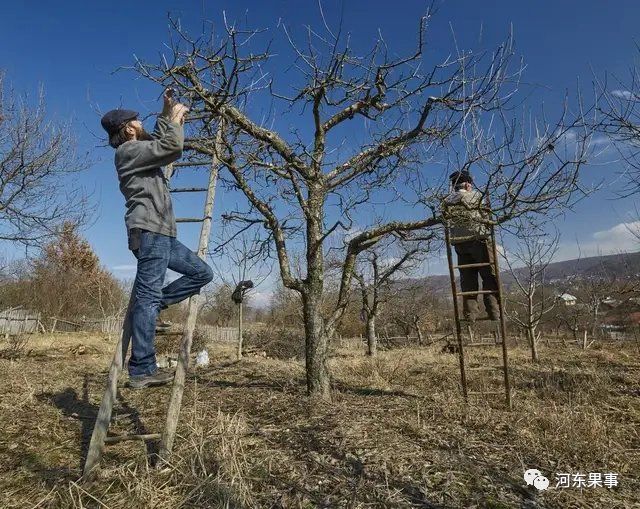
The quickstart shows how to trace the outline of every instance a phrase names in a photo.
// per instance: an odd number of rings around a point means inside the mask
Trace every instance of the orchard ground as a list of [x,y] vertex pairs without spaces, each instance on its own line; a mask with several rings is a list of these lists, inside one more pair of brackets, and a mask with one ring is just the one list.
[[[539,364],[530,363],[525,345],[510,349],[515,408],[507,412],[502,395],[474,399],[466,407],[459,391],[458,356],[441,352],[442,344],[382,351],[376,359],[365,358],[361,345],[334,347],[330,363],[333,380],[332,402],[310,401],[305,394],[304,362],[254,356],[234,361],[235,344],[208,345],[211,365],[189,372],[174,454],[168,464],[153,466],[155,443],[125,442],[107,447],[99,477],[88,485],[78,482],[116,338],[83,334],[30,335],[25,350],[17,358],[0,360],[4,380],[0,396],[0,506],[10,508],[181,508],[309,508],[313,507],[530,508],[631,508],[640,506],[640,346],[636,343],[597,343],[584,351],[573,345],[541,345]],[[112,433],[151,433],[162,431],[169,387],[135,391],[122,386],[114,413]],[[556,488],[556,473],[616,473],[618,486]],[[470,372],[471,389],[500,390],[500,373]],[[551,488],[542,492],[524,483],[524,470],[536,468],[549,478]],[[469,364],[498,365],[499,349],[475,349]]]

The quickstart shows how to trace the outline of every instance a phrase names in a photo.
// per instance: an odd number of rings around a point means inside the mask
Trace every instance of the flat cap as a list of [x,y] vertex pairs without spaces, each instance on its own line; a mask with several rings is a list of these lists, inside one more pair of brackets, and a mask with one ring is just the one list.
[[113,134],[126,122],[134,119],[138,117],[139,113],[133,110],[115,109],[106,113],[101,120],[101,125],[109,135]]

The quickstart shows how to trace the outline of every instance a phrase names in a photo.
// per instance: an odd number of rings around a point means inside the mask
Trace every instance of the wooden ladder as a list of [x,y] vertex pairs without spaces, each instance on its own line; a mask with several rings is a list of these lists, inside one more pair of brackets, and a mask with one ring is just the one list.
[[[450,236],[450,220],[446,218],[444,222],[445,241],[453,302],[454,316],[457,340],[462,392],[466,401],[472,396],[478,396],[502,394],[502,391],[485,391],[469,392],[467,384],[467,371],[485,371],[501,370],[503,375],[505,402],[508,409],[512,409],[512,403],[508,361],[508,348],[506,338],[506,330],[504,304],[502,296],[502,289],[495,238],[495,229],[493,224],[490,225],[490,237],[491,245],[487,248],[492,250],[492,262],[458,265],[454,264],[452,253],[452,241],[461,240]],[[477,296],[485,294],[496,294],[500,311],[499,323],[500,337],[493,342],[487,343],[472,343],[465,345],[463,340],[460,311],[458,297],[473,295]],[[455,274],[455,269],[487,267],[492,267],[497,281],[498,290],[480,290],[469,292],[458,291]],[[502,346],[502,364],[497,366],[466,367],[465,350],[467,346],[482,346]],[[468,324],[470,340],[473,338],[472,327]],[[487,199],[487,207],[486,211],[491,212],[490,204]],[[489,321],[489,317],[479,319]]]
[[[130,313],[133,306],[135,293],[132,289],[120,338],[109,370],[107,385],[95,423],[83,471],[82,481],[90,480],[98,470],[105,445],[128,440],[160,440],[160,457],[166,460],[171,453],[173,446],[181,407],[193,336],[197,318],[199,295],[190,296],[186,322],[183,332],[179,355],[168,408],[165,428],[162,434],[157,433],[111,436],[107,436],[113,408],[117,393],[118,379],[123,368],[131,337],[131,328]],[[214,154],[211,161],[207,188],[182,188],[172,189],[171,193],[190,192],[206,192],[203,218],[177,218],[175,222],[202,222],[197,253],[202,260],[207,254],[212,222],[212,215],[219,169],[219,158]],[[177,167],[189,167],[202,166],[202,163],[177,163],[168,171],[172,172]],[[217,129],[215,154],[217,153],[221,145],[221,128]]]

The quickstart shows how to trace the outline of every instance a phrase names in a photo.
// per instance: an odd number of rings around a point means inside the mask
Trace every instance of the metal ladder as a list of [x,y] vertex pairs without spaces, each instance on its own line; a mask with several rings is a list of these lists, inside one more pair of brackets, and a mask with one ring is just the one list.
[[[109,370],[107,385],[96,420],[86,458],[82,476],[83,482],[91,479],[98,469],[105,445],[131,440],[160,440],[160,458],[167,459],[172,450],[179,418],[194,331],[197,317],[199,294],[189,298],[186,323],[184,329],[168,408],[165,428],[162,434],[158,433],[107,436],[113,408],[117,395],[118,378],[123,368],[131,337],[130,313],[135,297],[132,289],[120,338]],[[219,169],[219,159],[215,154],[211,160],[208,184],[207,188],[182,188],[170,189],[171,193],[196,192],[206,192],[203,218],[176,218],[176,223],[185,223],[202,222],[197,253],[202,260],[207,254],[212,222],[212,215]],[[187,163],[175,163],[169,172],[173,172],[176,167],[189,167],[202,166],[202,163]],[[219,128],[216,137],[216,155],[221,145],[221,128]]]
[[[444,224],[445,242],[453,301],[454,317],[457,340],[462,392],[466,402],[472,396],[480,396],[496,394],[502,394],[502,391],[485,391],[469,392],[467,384],[467,371],[483,371],[502,370],[503,374],[505,401],[508,409],[512,408],[511,388],[509,375],[504,304],[502,296],[502,289],[495,238],[495,227],[490,224],[490,236],[491,246],[486,246],[493,251],[492,262],[458,265],[454,264],[452,252],[452,241],[461,240],[451,237],[449,219],[445,218]],[[492,366],[466,367],[465,346],[463,339],[460,312],[458,297],[473,295],[477,296],[485,294],[496,294],[499,305],[500,313],[499,325],[500,337],[493,343],[469,343],[473,346],[479,346],[502,345],[502,366]],[[494,291],[490,290],[480,290],[469,292],[458,291],[455,274],[455,269],[487,267],[492,267],[496,278],[498,289]],[[468,325],[469,337],[473,338],[472,327]],[[487,207],[486,211],[491,212],[489,201],[487,199]]]

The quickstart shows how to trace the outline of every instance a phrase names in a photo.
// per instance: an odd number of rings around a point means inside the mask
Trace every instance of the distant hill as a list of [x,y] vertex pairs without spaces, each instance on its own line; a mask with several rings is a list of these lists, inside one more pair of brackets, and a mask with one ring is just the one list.
[[[586,279],[594,277],[606,277],[614,275],[619,278],[627,278],[640,275],[640,252],[630,253],[601,256],[594,256],[587,258],[581,258],[552,263],[547,268],[546,278],[550,283],[561,282],[571,279]],[[504,284],[509,284],[511,279],[510,274],[505,273],[504,266],[500,274],[504,274],[503,280]],[[521,269],[515,272],[521,272]]]
[[[547,269],[547,281],[552,284],[559,284],[571,280],[577,280],[609,275],[614,275],[620,279],[635,277],[640,278],[640,252],[628,253],[575,259],[557,262],[550,264]],[[435,293],[450,294],[450,283],[448,275],[434,275],[425,277],[403,280],[397,284],[407,288],[420,286]],[[503,285],[507,288],[515,281],[509,272],[504,270],[504,260],[501,264],[501,277]],[[516,272],[524,275],[524,269],[516,269]]]

